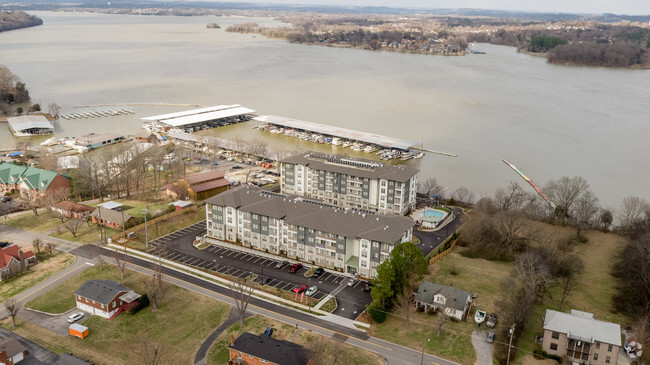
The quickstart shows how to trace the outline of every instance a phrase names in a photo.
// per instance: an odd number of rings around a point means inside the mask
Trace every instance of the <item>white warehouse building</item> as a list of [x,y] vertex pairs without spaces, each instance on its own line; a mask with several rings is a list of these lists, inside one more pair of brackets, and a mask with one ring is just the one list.
[[207,233],[207,240],[218,245],[229,246],[238,245],[306,262],[351,274],[371,278],[376,276],[376,267],[387,258],[395,245],[411,240],[414,221],[410,218],[398,215],[380,215],[342,208],[294,196],[269,192],[262,189],[248,186],[243,186],[222,193],[206,201]]
[[310,151],[289,157],[282,161],[281,170],[281,186],[282,192],[319,200],[326,203],[348,208],[371,211],[382,214],[395,214],[406,215],[416,206],[416,189],[419,170],[408,166],[398,166],[388,165],[377,161],[333,155]]

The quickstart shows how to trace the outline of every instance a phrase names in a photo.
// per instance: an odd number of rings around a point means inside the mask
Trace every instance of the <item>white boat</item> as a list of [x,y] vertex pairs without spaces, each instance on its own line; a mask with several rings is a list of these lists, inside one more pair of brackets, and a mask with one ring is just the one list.
[[376,146],[372,145],[367,145],[364,149],[365,152],[367,153],[371,153],[378,150],[378,148]]
[[341,139],[338,137],[334,137],[332,140],[331,144],[337,146],[342,144],[343,143]]
[[351,146],[352,143],[350,141],[347,141],[343,142],[342,146],[344,147],[348,147]]
[[417,159],[419,159],[423,157],[424,155],[424,153],[422,152],[417,153],[415,156],[412,156]]
[[487,314],[486,312],[481,310],[477,310],[475,313],[474,319],[477,324],[483,323],[485,320]]
[[57,139],[55,138],[57,137],[52,137],[40,143],[41,146],[51,145],[56,144]]

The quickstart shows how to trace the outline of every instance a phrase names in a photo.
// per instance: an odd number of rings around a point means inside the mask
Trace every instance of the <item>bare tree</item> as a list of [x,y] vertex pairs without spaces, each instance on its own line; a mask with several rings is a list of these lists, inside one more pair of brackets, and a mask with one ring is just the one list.
[[504,188],[497,189],[494,197],[494,201],[496,205],[499,210],[517,210],[522,206],[526,199],[526,195],[522,187],[518,183],[514,182],[510,182],[507,188],[503,189]]
[[650,204],[645,200],[635,196],[624,197],[618,216],[618,225],[621,231],[626,234],[629,230],[637,222],[644,219],[650,212]]
[[8,298],[3,298],[3,303],[5,308],[6,308],[9,313],[9,315],[12,319],[12,329],[15,329],[16,327],[15,319],[22,306],[21,303],[14,298],[12,297],[6,297]]
[[99,269],[101,273],[103,266],[105,262],[105,257],[102,255],[100,253],[97,257],[98,265],[99,263]]
[[580,238],[583,230],[592,227],[596,213],[599,211],[598,200],[591,191],[587,190],[580,195],[571,209],[571,216],[576,229],[576,234],[578,238]]
[[56,245],[52,242],[47,242],[45,245],[45,252],[49,255],[47,256],[51,256],[53,255],[56,248]]
[[49,213],[53,216],[60,219],[62,224],[64,222],[65,214],[62,212],[52,209],[56,204],[68,198],[70,192],[69,189],[57,189],[47,192],[40,200],[40,206],[46,208]]
[[6,66],[0,64],[0,96],[4,97],[8,93],[13,90],[14,86],[19,79],[16,75],[11,72]]
[[568,218],[577,199],[584,193],[589,190],[589,185],[582,177],[576,176],[571,178],[567,176],[564,176],[556,181],[554,180],[550,180],[544,190],[552,202],[556,205],[555,214],[560,219]]
[[415,300],[413,292],[411,287],[407,285],[404,287],[402,292],[396,297],[395,305],[398,311],[406,320],[407,325],[409,324],[411,311],[414,309],[415,304]]
[[650,357],[645,353],[648,353],[647,347],[650,346],[650,314],[646,313],[642,315],[639,315],[632,325],[633,332],[635,336],[637,343],[643,344],[643,348],[646,348],[639,360],[638,364],[643,365],[647,364]]
[[449,315],[448,307],[445,302],[445,304],[441,310],[438,314],[439,316],[439,320],[437,328],[437,336],[441,336],[442,327],[443,327],[445,321],[448,319]]
[[148,296],[152,305],[152,311],[157,311],[168,289],[168,285],[163,282],[162,264],[159,258],[158,262],[154,264],[154,272],[153,277],[145,281],[145,285],[147,289]]
[[240,317],[240,323],[243,327],[247,308],[254,290],[253,286],[248,286],[244,278],[239,276],[229,283],[229,287],[234,299],[235,299],[237,309],[239,313]]
[[515,261],[514,268],[517,276],[522,284],[527,297],[532,296],[537,297],[543,294],[547,284],[552,277],[551,274],[551,268],[548,259],[539,251],[530,250],[520,255]]
[[464,187],[460,187],[455,190],[454,191],[450,197],[459,203],[460,203],[468,205],[472,205],[474,203],[475,197],[473,193],[471,191]]
[[61,108],[57,103],[56,103],[53,102],[48,105],[48,114],[55,118],[58,118]]
[[32,243],[33,249],[39,254],[43,245],[43,241],[39,238],[35,238]]
[[126,245],[124,245],[124,252],[120,252],[117,248],[114,250],[112,254],[117,266],[119,271],[120,271],[120,276],[121,280],[124,280],[125,273],[126,259]]
[[141,360],[143,365],[154,365],[169,364],[169,360],[165,360],[165,357],[168,351],[162,342],[151,342],[147,340],[145,334],[140,334],[135,338],[140,338],[139,345],[134,350]]
[[492,222],[494,229],[499,233],[501,242],[511,252],[522,252],[530,242],[538,238],[539,236],[539,231],[526,219],[516,212],[503,211],[496,214]]
[[429,178],[422,182],[422,188],[426,193],[428,198],[434,196],[439,200],[445,198],[445,188],[438,183],[437,179],[433,178]]
[[82,219],[78,219],[74,218],[76,219],[71,219],[66,222],[64,226],[72,235],[73,233],[73,237],[76,238],[76,235],[79,229],[83,226],[84,222]]
[[560,308],[564,306],[565,301],[577,284],[580,275],[584,269],[584,265],[579,256],[572,254],[574,255],[568,255],[559,261],[557,266],[558,268],[556,275],[559,276],[562,289]]

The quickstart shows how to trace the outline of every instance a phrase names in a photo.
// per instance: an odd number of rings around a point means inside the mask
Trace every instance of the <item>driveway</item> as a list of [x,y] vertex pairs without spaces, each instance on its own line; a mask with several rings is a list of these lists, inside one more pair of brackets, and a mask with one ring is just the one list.
[[473,346],[477,354],[477,365],[493,365],[493,351],[494,345],[486,342],[487,331],[474,331],[471,338]]
[[24,320],[34,323],[41,327],[63,336],[69,335],[69,324],[67,321],[68,316],[73,313],[80,312],[84,314],[84,317],[75,323],[82,324],[91,316],[87,313],[75,308],[61,314],[49,314],[24,308],[18,314],[18,317]]

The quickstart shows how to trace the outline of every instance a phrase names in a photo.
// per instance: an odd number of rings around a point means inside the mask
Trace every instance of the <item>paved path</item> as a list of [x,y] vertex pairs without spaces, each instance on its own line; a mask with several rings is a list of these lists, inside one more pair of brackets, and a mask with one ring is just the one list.
[[[207,352],[209,348],[212,344],[219,336],[223,331],[239,320],[239,313],[235,307],[231,307],[228,318],[211,333],[205,340],[201,345],[195,356],[194,363],[196,365],[205,365]],[[246,317],[250,316],[247,313]]]
[[476,365],[493,365],[493,351],[494,345],[486,342],[486,338],[487,334],[486,331],[473,331],[471,338],[473,347],[476,351],[477,355],[477,360]]

